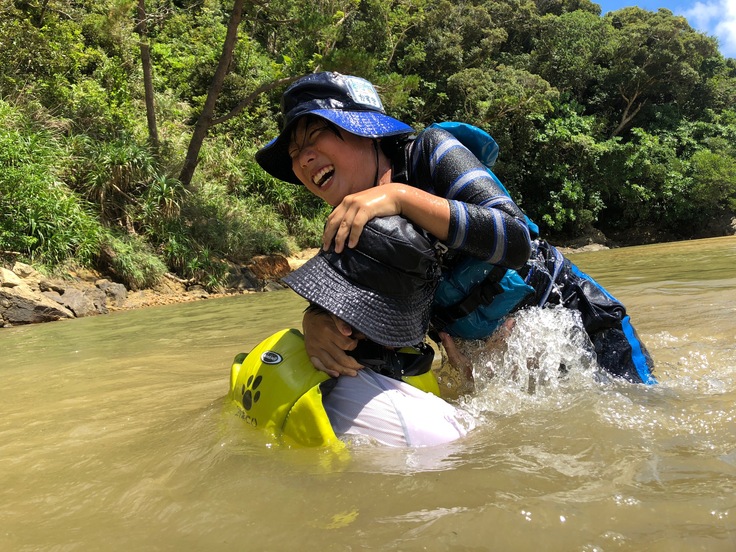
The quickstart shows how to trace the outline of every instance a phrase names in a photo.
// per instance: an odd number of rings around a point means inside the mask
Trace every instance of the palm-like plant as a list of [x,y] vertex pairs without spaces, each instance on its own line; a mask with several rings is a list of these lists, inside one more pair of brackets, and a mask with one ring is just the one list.
[[147,188],[146,184],[156,178],[156,164],[154,158],[148,149],[130,140],[120,139],[109,142],[96,143],[90,146],[93,149],[84,156],[82,166],[78,168],[74,181],[75,188],[87,199],[98,206],[102,219],[108,222],[122,223],[128,227],[129,223],[126,206],[140,204],[139,195]]

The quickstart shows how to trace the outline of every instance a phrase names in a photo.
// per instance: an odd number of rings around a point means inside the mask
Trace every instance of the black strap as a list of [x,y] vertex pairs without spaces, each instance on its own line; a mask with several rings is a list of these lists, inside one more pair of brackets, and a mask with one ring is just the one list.
[[412,376],[424,374],[431,369],[434,356],[434,351],[430,345],[423,342],[416,346],[412,352],[405,352],[387,348],[369,340],[360,340],[355,350],[346,352],[364,366],[371,369],[380,374],[394,379],[401,380],[402,376]]
[[508,270],[504,267],[493,265],[493,267],[485,279],[474,287],[469,294],[469,295],[456,304],[443,307],[434,305],[432,315],[432,326],[435,331],[440,331],[455,321],[465,317],[480,306],[490,305],[496,297],[504,292],[500,282]]

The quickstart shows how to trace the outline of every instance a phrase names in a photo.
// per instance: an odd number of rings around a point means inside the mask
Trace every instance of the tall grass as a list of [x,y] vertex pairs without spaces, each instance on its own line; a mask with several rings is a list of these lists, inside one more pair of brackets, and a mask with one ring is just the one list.
[[136,207],[139,202],[139,197],[149,186],[151,182],[160,179],[155,159],[147,147],[138,143],[131,137],[123,136],[107,141],[97,141],[84,136],[78,136],[69,142],[73,148],[73,156],[77,161],[69,175],[70,182],[75,190],[83,197],[95,205],[103,220],[110,223],[119,223],[125,225],[129,207]]
[[97,268],[133,290],[153,286],[167,270],[213,289],[224,287],[230,265],[244,264],[255,255],[277,253],[287,255],[299,248],[319,245],[327,207],[303,188],[271,179],[255,163],[253,146],[222,135],[214,135],[204,148],[194,187],[186,189],[162,167],[175,167],[178,148],[164,148],[168,156],[155,158],[147,146],[124,134],[103,140],[80,134],[72,134],[69,126],[42,126],[23,113],[22,108],[0,101],[0,254],[6,262],[17,259],[52,268],[73,264]]
[[74,257],[83,266],[92,262],[98,250],[101,228],[89,206],[78,198],[58,177],[55,162],[58,158],[67,156],[59,138],[51,132],[37,126],[29,120],[17,109],[0,99],[0,249],[6,257],[16,257],[26,261],[51,267]]
[[163,277],[167,270],[166,264],[155,253],[148,242],[142,236],[122,234],[106,230],[103,235],[98,263],[98,267],[111,276],[118,282],[133,290],[137,290],[154,287]]

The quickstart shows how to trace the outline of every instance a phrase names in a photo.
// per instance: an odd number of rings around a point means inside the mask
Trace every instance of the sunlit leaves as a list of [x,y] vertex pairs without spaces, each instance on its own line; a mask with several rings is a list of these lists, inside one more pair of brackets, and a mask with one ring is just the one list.
[[719,207],[728,207],[736,210],[736,156],[715,152],[708,149],[703,149],[696,152],[691,159],[693,180],[693,185],[691,191],[692,200],[695,204],[712,210]]

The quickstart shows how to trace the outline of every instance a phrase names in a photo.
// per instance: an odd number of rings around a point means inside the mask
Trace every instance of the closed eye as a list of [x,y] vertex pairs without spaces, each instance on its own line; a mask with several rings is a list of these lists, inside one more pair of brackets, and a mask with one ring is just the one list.
[[288,150],[288,154],[291,159],[295,159],[299,154],[301,150],[308,146],[313,146],[322,131],[329,128],[327,125],[322,125],[314,128],[308,131],[307,134],[301,144],[301,145],[292,144]]

